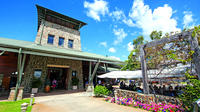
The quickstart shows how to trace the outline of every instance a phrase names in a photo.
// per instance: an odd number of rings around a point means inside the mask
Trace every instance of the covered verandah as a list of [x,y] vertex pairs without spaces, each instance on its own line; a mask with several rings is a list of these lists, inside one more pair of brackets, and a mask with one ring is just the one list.
[[[92,86],[93,86],[93,80],[96,74],[97,69],[99,65],[102,65],[106,67],[109,65],[107,64],[117,64],[122,62],[111,58],[95,54],[79,51],[72,50],[66,49],[60,49],[60,48],[44,46],[38,45],[32,42],[21,41],[17,40],[10,39],[0,38],[0,54],[2,55],[6,52],[14,53],[17,58],[15,61],[18,63],[16,63],[17,65],[15,71],[17,74],[16,92],[17,93],[19,87],[21,86],[23,78],[23,74],[26,75],[26,73],[24,73],[24,69],[28,60],[29,61],[31,60],[27,59],[30,55],[46,57],[49,57],[61,59],[66,59],[80,61],[81,63],[84,61],[89,63],[89,67],[88,65],[89,71],[88,75],[89,77],[89,85]],[[92,65],[94,66],[93,71],[92,69]],[[69,85],[71,84],[69,81]]]

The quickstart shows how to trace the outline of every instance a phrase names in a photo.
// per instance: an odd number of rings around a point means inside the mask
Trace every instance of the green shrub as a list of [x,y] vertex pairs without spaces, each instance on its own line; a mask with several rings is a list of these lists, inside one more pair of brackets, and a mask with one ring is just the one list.
[[112,92],[108,90],[105,86],[97,85],[94,90],[95,97],[96,96],[101,96],[106,95],[106,96],[110,94]]
[[72,80],[72,85],[75,86],[79,84],[79,79],[77,77],[73,77]]
[[188,111],[192,111],[193,110],[193,106],[192,104],[199,99],[200,99],[200,80],[197,79],[193,76],[189,75],[189,73],[186,73],[186,76],[189,80],[190,81],[188,85],[187,84],[184,90],[184,92],[181,96],[180,94],[180,97],[183,102],[183,104]]
[[32,88],[39,88],[41,86],[42,82],[40,79],[41,78],[33,78],[32,84]]

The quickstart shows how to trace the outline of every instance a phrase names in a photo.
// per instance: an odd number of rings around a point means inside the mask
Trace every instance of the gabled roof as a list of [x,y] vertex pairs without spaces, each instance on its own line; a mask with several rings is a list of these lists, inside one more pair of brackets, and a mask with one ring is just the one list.
[[37,44],[33,42],[17,40],[13,39],[4,38],[0,38],[0,50],[2,50],[14,52],[18,52],[19,48],[22,48],[22,53],[37,55],[43,56],[56,57],[61,58],[65,58],[77,60],[94,61],[100,60],[101,62],[110,63],[122,63],[124,62],[108,57],[107,57],[100,55],[92,53],[85,52],[74,50],[64,48],[60,48],[52,46],[37,45]]
[[63,21],[67,22],[73,25],[74,27],[74,29],[78,30],[83,26],[87,24],[83,22],[78,20],[65,15],[59,13],[43,7],[38,5],[36,5],[38,14],[38,29],[41,23],[42,19],[46,20],[48,19],[47,16],[55,18],[60,20]]

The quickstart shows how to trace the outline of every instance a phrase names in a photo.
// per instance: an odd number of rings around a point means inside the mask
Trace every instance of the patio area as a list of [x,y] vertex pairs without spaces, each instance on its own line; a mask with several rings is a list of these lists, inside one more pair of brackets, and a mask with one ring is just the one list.
[[44,96],[40,96],[35,98],[35,104],[34,104],[32,112],[71,112],[102,112],[102,110],[106,112],[112,111],[113,112],[146,112],[145,110],[124,106],[114,104],[110,103],[104,101],[103,98],[96,98],[88,96],[86,92],[80,92],[78,93],[62,94],[58,95]]

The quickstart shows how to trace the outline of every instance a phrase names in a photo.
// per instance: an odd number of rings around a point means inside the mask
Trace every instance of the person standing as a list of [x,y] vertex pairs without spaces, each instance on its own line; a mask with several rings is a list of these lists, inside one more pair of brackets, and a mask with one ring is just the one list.
[[101,80],[98,80],[98,85],[101,85]]
[[52,86],[54,90],[55,89],[57,84],[57,80],[55,78],[52,82]]

